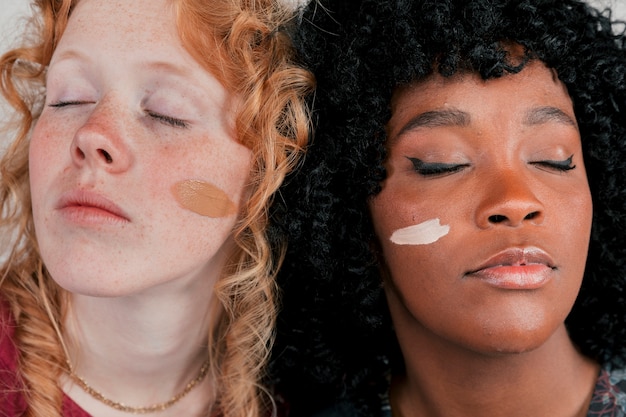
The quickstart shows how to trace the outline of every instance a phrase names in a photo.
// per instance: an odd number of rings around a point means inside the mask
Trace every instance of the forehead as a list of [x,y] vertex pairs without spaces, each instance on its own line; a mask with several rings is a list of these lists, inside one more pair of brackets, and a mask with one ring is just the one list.
[[74,9],[59,43],[57,50],[63,50],[69,43],[73,47],[82,47],[88,50],[92,49],[93,45],[97,45],[98,50],[105,52],[127,46],[132,46],[138,54],[145,48],[162,49],[167,53],[180,48],[181,44],[177,32],[172,4],[167,0],[148,0],[118,1],[81,0]]
[[177,26],[175,6],[171,0],[134,0],[130,1],[110,0],[80,0],[70,17],[66,28],[54,53],[50,63],[51,67],[62,61],[77,61],[94,68],[114,73],[121,73],[130,69],[144,69],[148,68],[165,73],[174,73],[182,77],[194,78],[213,85],[215,76],[192,56],[182,42]]
[[453,109],[445,114],[455,118],[456,124],[471,123],[472,115],[487,111],[491,114],[497,113],[501,118],[514,118],[521,111],[525,112],[532,108],[550,107],[564,112],[564,116],[571,119],[575,123],[572,101],[565,86],[558,78],[557,73],[539,61],[530,61],[519,74],[508,74],[501,77],[484,80],[476,73],[460,72],[448,78],[436,73],[423,80],[398,88],[394,93],[391,102],[392,117],[389,124],[390,136],[397,136],[397,124],[406,118],[434,110],[441,111]]
[[563,90],[569,95],[566,90],[564,85],[560,80],[556,70],[547,67],[542,61],[536,60],[531,60],[524,64],[521,70],[517,73],[506,73],[499,77],[483,78],[475,71],[460,69],[450,76],[444,76],[436,71],[421,79],[410,82],[406,84],[400,85],[393,91],[391,102],[392,108],[397,104],[400,98],[420,92],[422,96],[436,93],[441,95],[444,90],[451,92],[462,89],[476,89],[493,84],[505,83],[513,79],[519,84],[524,81],[530,81],[531,84],[542,84],[546,86],[551,85],[556,89]]

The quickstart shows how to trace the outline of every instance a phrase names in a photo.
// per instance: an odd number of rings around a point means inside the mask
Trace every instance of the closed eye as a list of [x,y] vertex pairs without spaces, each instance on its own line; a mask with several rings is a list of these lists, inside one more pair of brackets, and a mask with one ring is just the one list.
[[182,128],[188,128],[189,124],[187,121],[169,116],[160,114],[152,111],[146,111],[147,114],[152,118],[162,123],[173,127]]
[[529,163],[541,169],[551,171],[564,172],[575,169],[577,166],[572,164],[573,156],[572,154],[570,157],[564,160],[548,160],[534,161]]
[[49,107],[56,108],[61,108],[69,106],[73,106],[85,104],[90,104],[93,102],[85,101],[81,101],[77,100],[75,101],[60,101],[49,104]]
[[435,176],[443,176],[455,173],[469,166],[469,164],[453,164],[437,162],[425,162],[417,158],[407,157],[413,165],[415,171],[419,174],[426,177]]

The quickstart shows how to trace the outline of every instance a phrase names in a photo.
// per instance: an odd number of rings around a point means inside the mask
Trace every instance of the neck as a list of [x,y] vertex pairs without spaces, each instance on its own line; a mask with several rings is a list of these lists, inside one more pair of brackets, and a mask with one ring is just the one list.
[[[88,384],[111,400],[134,406],[145,406],[166,401],[182,391],[188,383],[196,377],[208,356],[209,329],[215,327],[210,324],[217,319],[211,311],[212,288],[208,285],[200,284],[190,288],[166,288],[154,289],[147,294],[111,298],[93,297],[74,294],[66,322],[66,336],[71,342],[68,347],[68,358],[75,373],[84,379]],[[118,413],[93,398],[66,378],[63,382],[64,389],[78,404],[94,415],[98,415],[97,410],[102,410],[108,415],[129,415],[123,412]],[[184,399],[187,404],[199,400],[206,409],[211,381],[210,375]],[[171,410],[175,414],[182,410],[175,405]],[[193,415],[186,406],[184,415]]]
[[536,415],[548,415],[560,417],[575,417],[584,415],[594,388],[599,369],[596,364],[579,353],[571,342],[563,324],[542,346],[524,353],[487,354],[464,349],[440,339],[425,337],[416,339],[399,337],[406,363],[406,376],[397,379],[392,389],[392,407],[396,416],[410,417],[423,416],[433,417],[438,416],[454,417],[461,416],[505,416],[510,417]]

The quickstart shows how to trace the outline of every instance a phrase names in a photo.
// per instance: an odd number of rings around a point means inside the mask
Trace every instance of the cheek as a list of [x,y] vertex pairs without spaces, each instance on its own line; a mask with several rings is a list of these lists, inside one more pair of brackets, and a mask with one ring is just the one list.
[[39,185],[51,179],[52,170],[61,166],[62,157],[59,153],[65,149],[54,139],[61,136],[58,131],[58,129],[54,129],[45,119],[41,119],[36,125],[31,136],[29,146],[29,172],[31,187],[33,191],[37,190]]
[[[383,255],[389,279],[397,281],[396,285],[422,286],[424,283],[417,279],[415,272],[420,271],[420,276],[427,276],[442,273],[442,269],[449,263],[445,255],[454,249],[448,246],[454,239],[454,225],[448,223],[449,213],[442,212],[433,207],[426,207],[417,203],[418,199],[410,198],[406,200],[383,192],[370,202],[370,210],[375,230]],[[403,284],[404,277],[413,277]]]
[[390,186],[370,201],[370,212],[376,234],[383,245],[398,246],[417,246],[433,244],[450,233],[450,226],[446,220],[450,215],[445,208],[424,204],[426,199],[413,195],[405,190],[400,189],[396,191]]
[[[561,247],[568,252],[569,262],[573,265],[577,265],[577,269],[581,270],[581,276],[584,271],[589,245],[593,213],[592,200],[587,188],[587,193],[581,193],[579,190],[573,194],[575,197],[562,202],[555,211],[555,217],[560,224],[561,233],[559,234],[562,241]],[[561,210],[562,207],[568,207],[566,211]]]
[[218,187],[208,182],[193,180],[186,180],[175,183],[171,190],[176,201],[184,208],[202,216],[214,218],[225,217],[233,214],[237,211],[235,203],[229,197],[227,193]]
[[249,178],[251,154],[248,149],[241,150],[239,146],[210,147],[205,141],[194,146],[189,149],[170,149],[154,154],[155,164],[160,168],[154,171],[152,176],[147,176],[150,180],[152,193],[161,194],[163,198],[167,199],[179,209],[189,214],[212,218],[228,217],[236,214],[241,203]]
[[31,205],[36,235],[40,238],[40,234],[47,228],[48,217],[46,208],[50,194],[49,190],[53,189],[53,181],[57,176],[63,162],[63,157],[60,153],[60,145],[53,140],[59,137],[54,135],[54,130],[51,125],[44,120],[40,120],[35,127],[30,138],[29,145],[29,182],[31,198]]
[[422,323],[430,323],[429,326],[434,326],[445,314],[453,317],[457,307],[461,305],[463,300],[458,298],[459,293],[455,290],[457,286],[458,276],[453,259],[445,255],[452,252],[453,248],[448,246],[449,239],[454,233],[453,229],[450,234],[433,243],[416,245],[398,245],[387,239],[381,246],[383,256],[382,269],[385,282],[384,287],[388,297],[392,296],[396,301],[390,305],[393,315],[395,310],[394,323],[398,324],[399,317],[405,317],[405,313]]
[[389,238],[392,243],[398,245],[425,245],[434,243],[449,233],[450,227],[449,225],[442,225],[439,218],[423,221],[423,222],[398,229],[394,231]]

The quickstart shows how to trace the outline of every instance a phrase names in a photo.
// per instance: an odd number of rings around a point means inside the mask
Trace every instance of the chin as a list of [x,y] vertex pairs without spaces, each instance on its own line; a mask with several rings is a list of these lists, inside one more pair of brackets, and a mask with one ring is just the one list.
[[545,340],[542,342],[529,343],[529,341],[523,341],[516,343],[505,343],[493,346],[490,349],[493,355],[499,356],[502,355],[511,355],[528,353],[536,350],[545,344]]
[[544,325],[540,326],[524,327],[512,327],[488,330],[482,334],[481,340],[472,342],[468,341],[470,345],[474,345],[473,350],[489,356],[516,355],[532,352],[539,349],[549,343],[557,332],[559,325]]
[[133,291],[119,286],[115,286],[111,285],[107,286],[97,285],[89,285],[89,283],[81,282],[80,283],[55,280],[56,283],[62,288],[72,294],[89,297],[106,298],[122,297],[133,293]]
[[102,274],[93,274],[94,271],[78,270],[63,268],[55,268],[49,268],[50,275],[57,285],[70,293],[84,296],[108,298],[121,297],[133,294],[142,289],[132,280],[126,279],[122,277],[114,271]]

